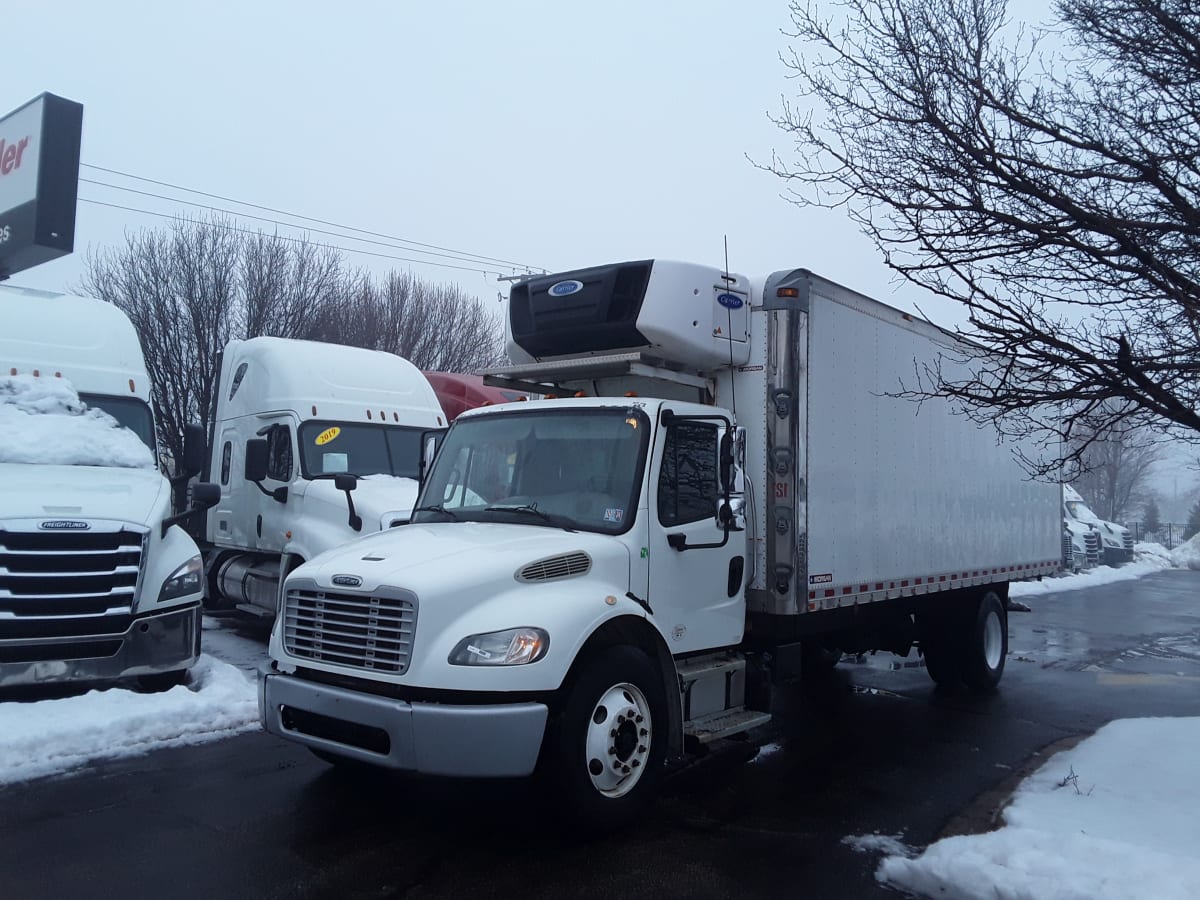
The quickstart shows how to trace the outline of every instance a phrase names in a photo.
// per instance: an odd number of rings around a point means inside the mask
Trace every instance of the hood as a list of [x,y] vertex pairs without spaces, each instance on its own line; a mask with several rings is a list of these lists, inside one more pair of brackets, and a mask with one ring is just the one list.
[[628,583],[628,551],[610,536],[519,524],[449,522],[411,525],[367,536],[322,554],[295,570],[295,575],[314,579],[320,587],[335,587],[332,580],[336,574],[362,577],[361,591],[371,591],[382,584],[409,589],[419,594],[424,591],[443,592],[480,584],[500,585],[499,578],[515,578],[518,571],[532,562],[580,551],[591,557],[593,569],[604,568],[619,582]]
[[17,518],[69,517],[116,520],[147,526],[166,512],[160,508],[166,501],[167,482],[155,469],[81,466],[36,465],[0,463],[0,516]]
[[[415,479],[382,475],[374,475],[360,478],[357,487],[352,493],[356,513],[363,518],[364,530],[378,530],[390,527],[392,517],[408,521],[418,493],[418,483]],[[304,482],[303,496],[305,504],[332,507],[333,519],[344,518],[348,510],[345,493],[337,490],[333,480],[328,477]],[[386,517],[389,521],[385,523],[381,521]]]

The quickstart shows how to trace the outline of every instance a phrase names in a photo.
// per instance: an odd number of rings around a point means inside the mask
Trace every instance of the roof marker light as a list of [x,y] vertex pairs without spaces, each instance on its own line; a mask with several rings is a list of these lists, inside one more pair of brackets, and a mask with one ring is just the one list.
[[372,414],[371,410],[367,409],[366,413],[368,420],[372,419]]
[[317,409],[315,405],[311,406],[312,411],[312,415],[316,417],[317,411]]
[[32,372],[32,373],[34,377],[40,377],[40,370],[36,369],[35,368]]
[[574,397],[578,398],[582,398],[587,396],[585,392],[581,390],[575,391]]
[[131,393],[136,393],[135,383],[133,379],[129,379],[128,383]]
[[625,397],[633,398],[638,397],[638,392],[630,390],[632,391],[626,391],[624,394]]
[[799,289],[794,287],[779,287],[776,293],[777,298],[800,298]]

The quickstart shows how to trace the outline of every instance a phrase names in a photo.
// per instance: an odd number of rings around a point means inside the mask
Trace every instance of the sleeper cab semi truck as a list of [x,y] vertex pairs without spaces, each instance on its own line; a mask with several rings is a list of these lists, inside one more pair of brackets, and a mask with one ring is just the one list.
[[1068,527],[1090,545],[1099,544],[1099,563],[1114,567],[1133,561],[1134,539],[1130,530],[1118,524],[1100,519],[1087,505],[1080,494],[1069,485],[1063,485],[1063,495],[1064,519]]
[[276,615],[281,577],[304,561],[359,536],[407,523],[417,495],[423,436],[443,432],[448,422],[432,387],[418,368],[395,354],[335,344],[268,337],[229,341],[220,364],[217,407],[212,433],[209,478],[220,487],[220,499],[207,516],[207,596],[210,607],[231,607],[266,619]]
[[639,261],[531,278],[512,287],[507,322],[509,364],[490,378],[544,399],[475,409],[456,419],[427,474],[411,523],[329,552],[290,572],[260,680],[260,711],[266,730],[306,745],[323,758],[455,776],[525,776],[540,768],[555,785],[553,797],[589,824],[605,827],[624,821],[642,804],[667,761],[712,740],[744,732],[769,720],[771,686],[838,652],[921,650],[934,681],[991,690],[1002,677],[1007,646],[1006,603],[1008,582],[1054,573],[1060,566],[1061,498],[1058,486],[1030,482],[997,438],[940,402],[916,404],[894,397],[901,376],[953,346],[936,328],[803,269],[779,271],[756,283],[715,268],[667,261]]
[[[150,382],[135,329],[121,309],[99,300],[0,285],[0,577],[0,686],[104,680],[135,676],[154,688],[182,682],[200,650],[202,579],[200,551],[179,524],[189,513],[172,517],[170,482],[159,469]],[[197,473],[204,462],[203,433],[190,433],[184,468]],[[193,502],[203,505],[215,499],[212,485],[193,485]]]

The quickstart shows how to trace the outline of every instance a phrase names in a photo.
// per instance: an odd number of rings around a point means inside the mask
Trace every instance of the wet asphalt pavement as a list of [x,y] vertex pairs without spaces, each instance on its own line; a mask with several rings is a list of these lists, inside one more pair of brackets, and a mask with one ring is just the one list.
[[754,746],[731,744],[667,782],[664,796],[635,828],[601,839],[579,840],[551,826],[532,782],[472,783],[400,777],[356,777],[333,771],[300,748],[261,733],[94,766],[83,773],[0,789],[0,898],[141,898],[638,897],[897,897],[873,879],[877,855],[857,853],[840,842],[845,835],[888,834],[918,848],[936,839],[965,810],[985,824],[997,799],[987,796],[1058,741],[1087,734],[1115,717],[1200,715],[1200,572],[1172,570],[1131,582],[1026,599],[1033,612],[1010,614],[1010,654],[1000,692],[984,699],[936,692],[922,667],[888,656],[844,661],[825,682],[783,690],[767,750],[747,764]]

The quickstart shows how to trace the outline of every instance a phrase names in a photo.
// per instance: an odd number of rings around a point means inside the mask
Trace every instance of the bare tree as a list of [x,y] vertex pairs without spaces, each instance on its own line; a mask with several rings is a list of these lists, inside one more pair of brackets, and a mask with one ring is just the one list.
[[1110,430],[1105,435],[1080,437],[1088,444],[1081,456],[1084,472],[1072,483],[1095,512],[1107,521],[1123,521],[1134,507],[1152,499],[1148,490],[1149,481],[1155,466],[1162,458],[1162,448],[1143,427],[1124,430]]
[[246,336],[267,335],[294,338],[308,338],[316,330],[324,307],[340,296],[343,286],[342,259],[339,251],[331,247],[260,232],[243,237],[239,269],[241,294],[244,301],[244,324],[239,331]]
[[214,409],[219,353],[234,333],[232,323],[240,306],[236,274],[242,245],[238,233],[227,228],[204,227],[198,222],[177,221],[165,230],[128,234],[124,247],[89,254],[81,291],[117,305],[129,316],[139,336],[157,401],[158,438],[175,460],[182,460],[184,425],[199,421],[207,427],[210,411]]
[[1029,463],[1037,472],[1055,471],[1060,440],[1071,448],[1066,465],[1078,464],[1095,437],[1142,423],[1200,439],[1200,7],[1188,0],[1056,0],[1056,20],[1046,32],[1013,29],[1003,0],[843,0],[821,4],[799,0],[791,5],[794,47],[785,58],[799,88],[800,101],[785,104],[776,121],[793,138],[796,153],[766,166],[788,182],[794,202],[844,209],[881,250],[888,265],[906,280],[965,305],[969,324],[957,332],[969,341],[976,374],[964,377],[950,367],[927,367],[910,395],[955,397],[976,420],[992,422],[1005,434],[1039,438],[1048,453]]
[[320,339],[397,353],[425,371],[473,372],[497,362],[501,353],[499,321],[479,300],[466,294],[460,287],[425,283],[410,273],[392,272],[378,284],[361,273],[347,284],[339,303],[327,306],[315,333]]
[[409,273],[390,273],[379,285],[363,272],[346,272],[338,249],[278,235],[247,233],[218,215],[210,219],[177,219],[168,228],[128,234],[124,246],[90,253],[80,291],[114,303],[129,315],[140,338],[157,400],[160,441],[176,461],[182,459],[184,425],[196,421],[208,429],[214,415],[220,353],[230,339],[266,335],[327,341],[395,352],[426,370],[473,371],[496,361],[500,351],[499,324],[479,300],[454,287],[427,284]]

